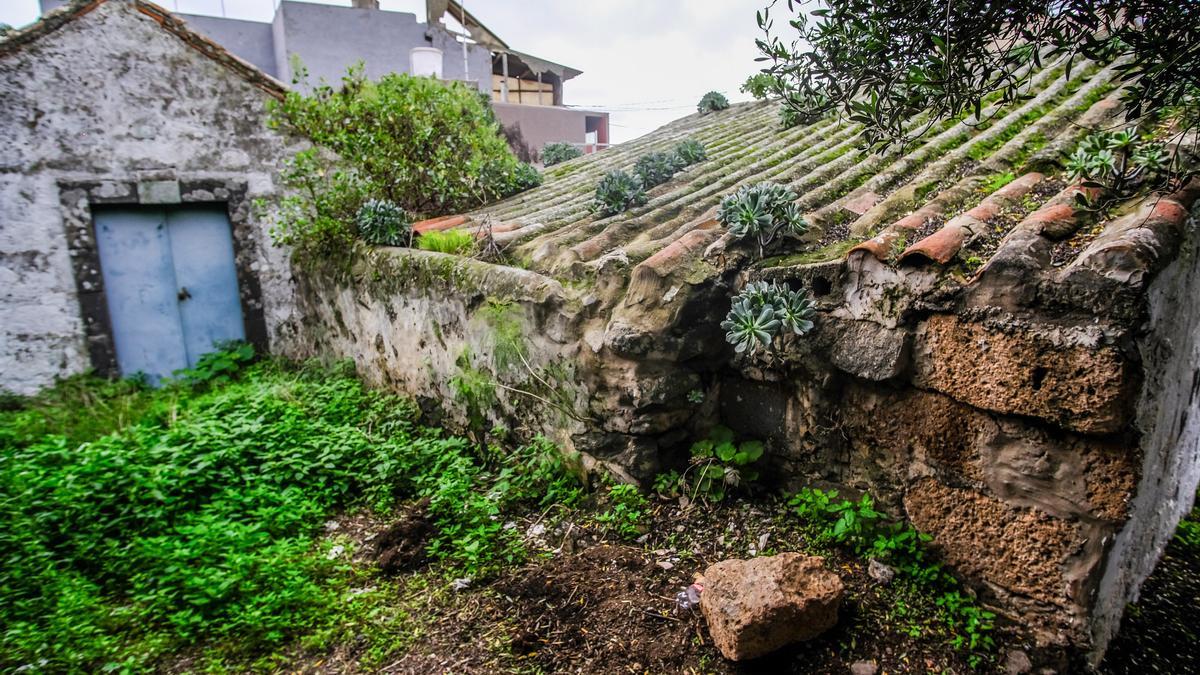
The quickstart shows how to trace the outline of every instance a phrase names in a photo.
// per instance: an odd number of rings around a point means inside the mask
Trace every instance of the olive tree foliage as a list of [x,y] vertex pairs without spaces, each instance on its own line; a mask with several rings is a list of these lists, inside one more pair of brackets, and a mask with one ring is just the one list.
[[[1172,109],[1188,121],[1183,126],[1194,129],[1200,102],[1200,8],[1186,0],[820,0],[776,0],[756,15],[763,36],[757,41],[765,73],[775,77],[785,103],[806,121],[834,112],[865,126],[864,141],[874,147],[908,142],[942,119],[981,111],[984,97],[999,90],[1005,103],[1025,98],[1032,73],[1046,62],[1065,60],[1069,69],[1085,60],[1110,62],[1116,59],[1129,124]],[[926,125],[912,124],[925,112]]]

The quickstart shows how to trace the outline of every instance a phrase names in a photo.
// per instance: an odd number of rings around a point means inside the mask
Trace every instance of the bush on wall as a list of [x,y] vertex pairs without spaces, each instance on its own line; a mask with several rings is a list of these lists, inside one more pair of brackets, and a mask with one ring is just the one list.
[[[322,247],[353,239],[356,211],[370,199],[383,199],[418,217],[432,217],[470,209],[540,183],[540,174],[519,162],[510,149],[486,100],[475,90],[457,82],[448,84],[431,78],[391,73],[374,82],[365,79],[361,64],[350,68],[338,89],[323,83],[307,94],[292,90],[281,103],[273,105],[271,125],[301,134],[332,153],[306,150],[290,163],[283,177],[295,194],[285,203],[276,229],[277,239],[301,249],[314,245]],[[307,76],[300,65],[296,82],[304,82]]]

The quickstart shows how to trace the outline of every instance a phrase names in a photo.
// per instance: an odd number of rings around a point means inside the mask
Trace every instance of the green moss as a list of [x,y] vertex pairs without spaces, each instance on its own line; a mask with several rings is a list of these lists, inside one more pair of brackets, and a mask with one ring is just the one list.
[[827,262],[843,258],[854,246],[863,241],[862,238],[851,238],[829,244],[819,249],[785,256],[779,256],[763,260],[758,266],[762,268],[776,268]]
[[524,314],[521,307],[510,300],[504,300],[496,298],[488,298],[480,313],[491,330],[493,365],[498,372],[528,361],[528,346],[523,329],[523,321]]

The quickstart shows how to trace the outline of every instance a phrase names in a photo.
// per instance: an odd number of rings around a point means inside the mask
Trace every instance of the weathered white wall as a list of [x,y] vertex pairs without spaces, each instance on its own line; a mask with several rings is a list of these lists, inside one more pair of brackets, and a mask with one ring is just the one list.
[[1148,336],[1139,344],[1144,363],[1145,380],[1137,416],[1137,427],[1142,436],[1143,466],[1129,521],[1114,540],[1108,564],[1100,584],[1092,622],[1093,643],[1101,647],[1091,655],[1098,663],[1109,640],[1116,634],[1126,603],[1136,601],[1142,582],[1152,573],[1183,515],[1191,509],[1200,478],[1200,303],[1196,302],[1200,284],[1200,228],[1194,217],[1189,223],[1189,235],[1176,260],[1152,284],[1149,295],[1150,318]]
[[[203,55],[138,11],[131,0],[112,0],[28,44],[7,51],[0,46],[0,388],[29,394],[59,378],[90,367],[60,204],[59,180],[136,180],[144,178],[217,179],[245,181],[252,200],[277,193],[276,173],[283,159],[291,155],[290,141],[265,127],[267,94],[219,63]],[[283,252],[271,246],[265,221],[257,232],[259,259],[254,263],[262,288],[267,326],[272,342],[279,340],[294,314],[290,275]]]

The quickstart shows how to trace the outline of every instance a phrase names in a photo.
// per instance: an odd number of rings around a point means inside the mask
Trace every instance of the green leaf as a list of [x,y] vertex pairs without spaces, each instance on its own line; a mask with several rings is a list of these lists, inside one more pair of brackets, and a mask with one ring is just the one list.
[[743,464],[756,461],[763,455],[764,449],[764,444],[760,441],[745,441],[739,445],[741,453],[745,454],[746,460]]

